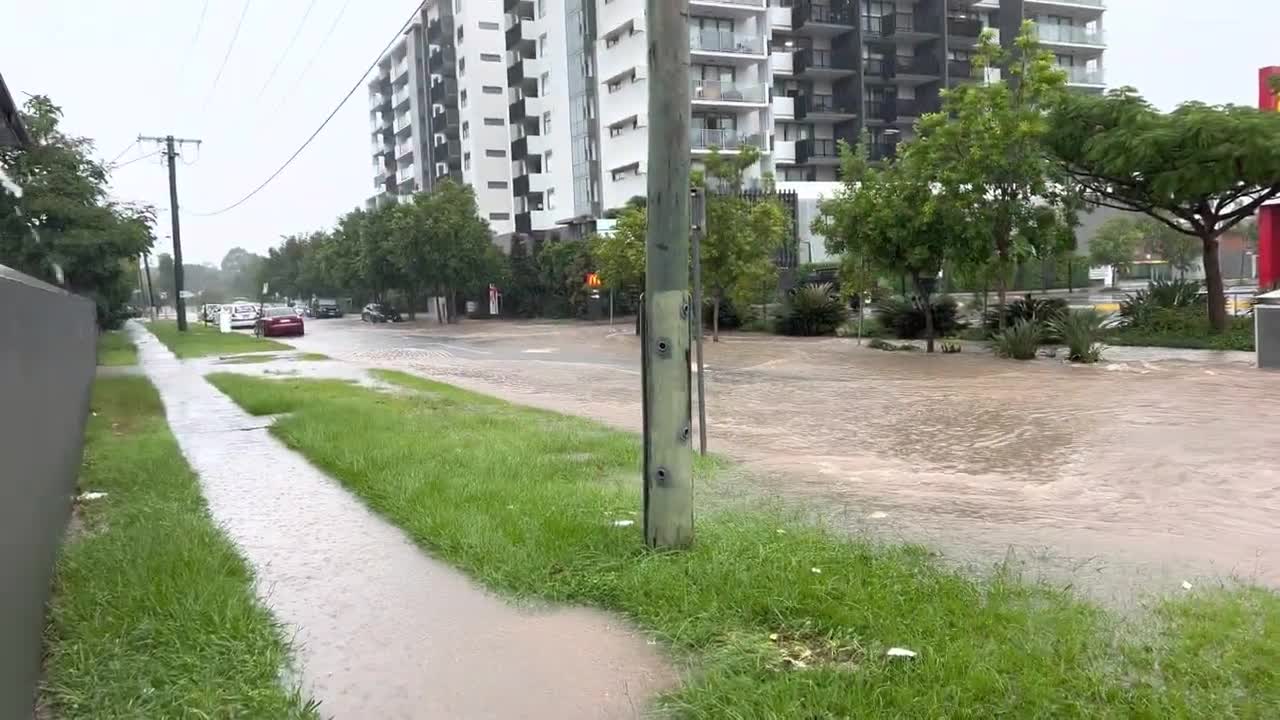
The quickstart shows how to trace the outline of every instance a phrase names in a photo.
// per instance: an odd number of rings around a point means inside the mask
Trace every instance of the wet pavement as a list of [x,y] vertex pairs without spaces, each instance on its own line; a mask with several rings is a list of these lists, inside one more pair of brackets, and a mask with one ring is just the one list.
[[335,362],[298,362],[285,357],[265,364],[221,365],[216,359],[181,362],[136,323],[130,324],[144,370],[160,392],[171,428],[200,482],[211,513],[255,569],[257,593],[293,638],[301,686],[326,718],[551,720],[641,717],[655,694],[674,685],[677,676],[652,642],[607,614],[583,609],[516,607],[482,589],[459,572],[433,559],[337,483],[267,433],[270,419],[250,416],[201,378],[210,370],[368,379],[357,367]]
[[[1032,572],[1075,585],[1102,600],[1124,605],[1146,594],[1176,590],[1182,582],[1234,577],[1280,588],[1280,374],[1257,371],[1249,354],[1112,348],[1098,366],[1080,367],[1045,359],[1027,363],[999,360],[970,348],[960,355],[879,352],[845,339],[798,339],[737,335],[707,347],[708,425],[711,449],[743,462],[747,490],[800,503],[845,528],[931,545],[958,562],[986,568],[1011,556]],[[589,416],[629,430],[640,427],[638,344],[627,325],[472,322],[453,328],[422,324],[375,326],[342,320],[312,322],[297,346],[368,366],[402,369],[534,406]]]

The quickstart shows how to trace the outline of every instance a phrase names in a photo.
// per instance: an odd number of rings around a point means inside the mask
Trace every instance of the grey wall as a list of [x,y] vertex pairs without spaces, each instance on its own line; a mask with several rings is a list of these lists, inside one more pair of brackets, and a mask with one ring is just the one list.
[[84,427],[96,362],[96,331],[94,304],[0,265],[0,718],[30,718],[35,687],[39,678],[45,608],[58,546],[66,525],[81,459]]

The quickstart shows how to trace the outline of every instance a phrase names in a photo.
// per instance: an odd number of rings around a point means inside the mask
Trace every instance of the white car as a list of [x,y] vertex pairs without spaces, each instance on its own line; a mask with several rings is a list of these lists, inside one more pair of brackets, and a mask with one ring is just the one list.
[[258,318],[258,307],[248,304],[239,303],[232,305],[227,305],[223,307],[223,312],[230,312],[231,325],[232,329],[250,328],[254,327]]

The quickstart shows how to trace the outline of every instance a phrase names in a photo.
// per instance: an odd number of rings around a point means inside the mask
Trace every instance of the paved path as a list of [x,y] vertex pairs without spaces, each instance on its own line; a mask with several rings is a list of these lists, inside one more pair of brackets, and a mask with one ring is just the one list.
[[269,420],[250,416],[201,378],[210,368],[208,361],[180,361],[135,322],[130,325],[145,371],[161,394],[171,428],[200,481],[211,512],[256,570],[258,594],[294,635],[303,689],[320,702],[322,715],[335,718],[548,719],[638,718],[655,693],[672,685],[674,674],[648,641],[605,614],[579,609],[521,610],[482,590],[460,573],[424,553],[399,530],[366,508],[359,500],[265,431]]

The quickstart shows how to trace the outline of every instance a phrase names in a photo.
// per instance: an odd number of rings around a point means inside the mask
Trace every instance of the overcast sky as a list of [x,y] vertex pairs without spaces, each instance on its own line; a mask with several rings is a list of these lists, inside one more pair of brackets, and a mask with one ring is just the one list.
[[[93,138],[104,161],[126,150],[121,162],[155,151],[154,145],[129,146],[138,134],[202,138],[200,151],[189,145],[178,173],[185,261],[217,263],[235,245],[263,254],[285,234],[330,226],[338,215],[360,204],[373,193],[366,91],[361,87],[304,153],[272,184],[237,210],[207,219],[190,213],[215,210],[239,200],[278,167],[318,125],[376,57],[417,4],[417,0],[249,0],[243,24],[218,83],[214,82],[246,2],[241,0],[0,0],[0,71],[19,104],[27,93],[45,93],[65,109],[64,129]],[[1280,0],[1109,0],[1104,24],[1110,46],[1104,60],[1109,85],[1135,85],[1153,102],[1166,110],[1187,99],[1256,105],[1258,67],[1280,63]],[[114,171],[112,186],[118,199],[151,203],[163,213],[156,233],[168,251],[167,175],[156,156]],[[287,46],[302,22],[295,44]]]

